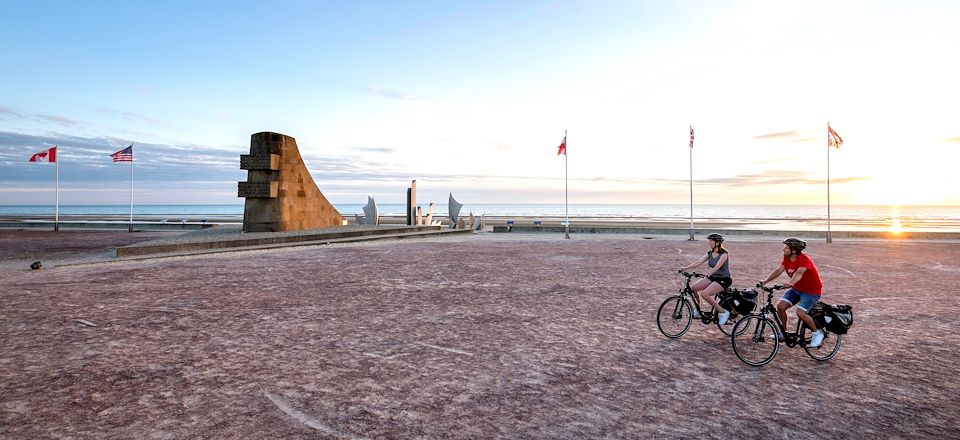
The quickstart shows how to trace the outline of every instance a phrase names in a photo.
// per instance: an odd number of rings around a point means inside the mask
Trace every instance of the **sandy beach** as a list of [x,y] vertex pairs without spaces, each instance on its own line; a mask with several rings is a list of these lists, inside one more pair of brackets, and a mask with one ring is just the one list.
[[[852,304],[856,322],[835,359],[819,364],[797,348],[784,348],[770,366],[747,367],[734,356],[729,341],[714,327],[697,324],[679,340],[666,339],[657,330],[654,317],[658,304],[678,287],[675,269],[704,252],[703,241],[587,233],[566,241],[560,234],[480,234],[400,242],[372,242],[68,267],[39,271],[25,270],[31,259],[99,256],[120,245],[164,235],[120,232],[0,231],[1,373],[0,433],[9,438],[668,438],[749,438],[954,438],[960,435],[958,368],[958,305],[942,297],[959,273],[960,249],[952,243],[870,242],[811,243],[809,250],[826,282],[826,302]],[[735,286],[749,286],[778,264],[781,245],[773,239],[730,240]]]
[[[837,218],[832,220],[830,229],[840,237],[872,237],[899,238],[960,239],[960,219],[919,219],[899,221],[892,225],[889,220],[875,219],[851,219]],[[692,226],[700,235],[715,231],[749,235],[753,232],[769,231],[813,238],[820,238],[828,228],[826,219],[798,218],[793,219],[775,218],[696,218]],[[569,218],[571,226],[586,232],[596,229],[606,229],[637,232],[646,231],[679,234],[692,228],[689,219],[653,217],[581,216]],[[136,229],[148,231],[198,228],[202,226],[233,225],[242,224],[242,215],[134,215],[133,220]],[[128,227],[129,215],[61,215],[60,229],[120,229]],[[562,227],[563,218],[547,216],[494,216],[480,217],[485,229],[491,231],[498,226],[512,225],[517,227],[556,228]],[[53,228],[53,217],[48,215],[0,215],[0,229]],[[404,216],[392,215],[382,215],[379,222],[385,225],[403,225],[406,221]],[[349,224],[359,224],[357,215],[344,215]],[[433,217],[446,227],[450,221],[441,215]]]

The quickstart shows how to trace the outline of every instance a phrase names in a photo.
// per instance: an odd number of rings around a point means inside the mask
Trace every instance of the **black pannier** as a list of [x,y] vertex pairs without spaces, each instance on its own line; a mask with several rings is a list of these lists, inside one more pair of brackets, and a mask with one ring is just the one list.
[[739,314],[743,315],[751,312],[756,308],[758,293],[755,289],[744,289],[730,288],[721,294],[720,305],[728,310],[735,311]]
[[817,302],[811,309],[809,313],[816,323],[819,328],[823,328],[835,334],[846,334],[853,322],[853,314],[851,305],[831,305],[821,302]]

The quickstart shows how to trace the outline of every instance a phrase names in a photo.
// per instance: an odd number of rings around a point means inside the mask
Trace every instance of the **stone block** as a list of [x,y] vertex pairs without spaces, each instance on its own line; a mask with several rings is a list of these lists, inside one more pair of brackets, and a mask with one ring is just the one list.
[[244,170],[269,170],[278,171],[279,169],[280,156],[275,154],[271,154],[269,155],[241,155],[240,168]]

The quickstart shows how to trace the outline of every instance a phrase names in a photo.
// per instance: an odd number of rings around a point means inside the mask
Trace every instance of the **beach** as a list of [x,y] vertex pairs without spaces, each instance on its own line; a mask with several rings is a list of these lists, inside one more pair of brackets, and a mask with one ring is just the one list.
[[[175,233],[152,232],[0,230],[0,285],[2,346],[0,423],[5,436],[20,438],[177,438],[216,437],[271,438],[520,438],[861,437],[952,438],[960,435],[958,368],[958,304],[941,298],[960,271],[960,252],[955,243],[873,240],[810,243],[808,249],[826,283],[824,301],[853,305],[855,323],[834,360],[819,364],[798,348],[783,348],[771,364],[757,369],[741,363],[717,328],[696,323],[686,335],[673,341],[658,333],[654,316],[659,303],[679,287],[675,268],[694,260],[706,250],[704,240],[630,234],[550,234],[482,233],[405,241],[357,243],[83,265],[31,271],[26,267],[34,259],[105,261],[115,247]],[[779,264],[781,244],[776,238],[743,236],[728,240],[735,287],[749,287]]]

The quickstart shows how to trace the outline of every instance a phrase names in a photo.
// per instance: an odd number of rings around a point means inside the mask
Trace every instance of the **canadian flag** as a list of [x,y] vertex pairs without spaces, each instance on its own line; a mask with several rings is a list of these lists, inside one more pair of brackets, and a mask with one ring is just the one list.
[[35,154],[30,157],[29,162],[56,162],[57,146],[49,149]]

